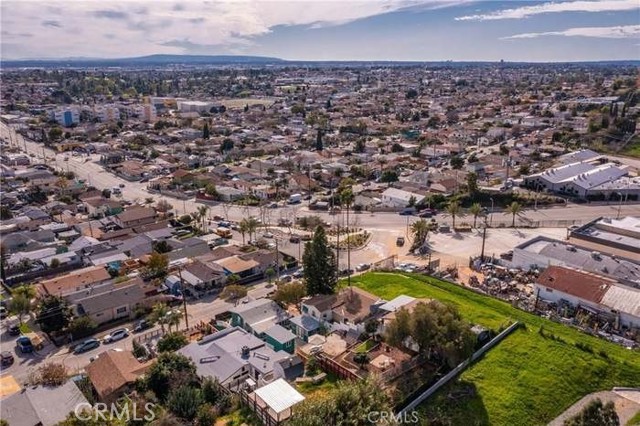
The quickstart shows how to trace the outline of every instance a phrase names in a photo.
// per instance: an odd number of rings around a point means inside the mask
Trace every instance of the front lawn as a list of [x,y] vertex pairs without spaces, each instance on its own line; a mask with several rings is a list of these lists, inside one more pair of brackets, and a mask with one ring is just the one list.
[[[516,309],[504,302],[434,278],[413,274],[368,273],[351,279],[358,286],[388,300],[401,294],[453,303],[468,321],[496,329],[515,320],[523,322],[526,327],[518,329],[461,375],[460,380],[442,390],[422,406],[422,414],[432,419],[445,418],[452,424],[533,425],[546,424],[583,396],[591,392],[610,389],[615,386],[637,386],[640,381],[640,353],[585,334],[577,330]],[[587,345],[586,350],[576,347],[575,342]],[[538,333],[542,325],[545,336]]]

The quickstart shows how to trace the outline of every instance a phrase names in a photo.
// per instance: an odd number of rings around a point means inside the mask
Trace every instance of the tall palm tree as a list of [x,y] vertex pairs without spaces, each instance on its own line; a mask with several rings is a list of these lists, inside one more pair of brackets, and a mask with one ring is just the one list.
[[241,232],[243,243],[243,247],[245,244],[245,234],[248,233],[249,229],[246,217],[245,219],[240,220],[239,229],[240,234]]
[[168,328],[169,332],[171,332],[172,327],[175,326],[177,331],[179,326],[182,315],[179,311],[174,310],[166,317],[166,321]]
[[460,204],[456,201],[451,201],[453,202],[450,202],[446,209],[445,215],[446,214],[452,217],[452,229],[456,227],[455,223],[456,217],[463,217],[464,215],[461,209],[461,208]]
[[204,232],[206,225],[205,226],[206,219],[206,215],[209,210],[209,207],[205,205],[203,205],[198,207],[198,212],[202,221],[202,231]]
[[473,216],[474,220],[473,225],[474,229],[476,226],[477,218],[482,214],[483,210],[483,209],[480,203],[473,203],[470,208],[469,211]]
[[506,209],[505,214],[511,214],[512,216],[512,227],[515,227],[516,216],[522,216],[523,214],[523,206],[519,203],[515,201],[514,200]]
[[247,221],[247,231],[251,240],[253,234],[254,238],[255,237],[255,233],[257,229],[259,224],[257,220],[255,218],[251,217],[246,219]]
[[165,325],[167,322],[167,314],[169,310],[166,304],[160,303],[156,303],[153,307],[152,311],[150,316],[153,321],[159,323],[162,331],[164,335],[165,329]]

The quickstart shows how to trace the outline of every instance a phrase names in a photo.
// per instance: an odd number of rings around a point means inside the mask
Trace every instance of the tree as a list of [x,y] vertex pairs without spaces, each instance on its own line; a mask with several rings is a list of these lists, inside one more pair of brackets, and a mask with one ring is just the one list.
[[61,364],[51,362],[46,364],[45,364],[38,368],[39,383],[46,386],[60,386],[66,382],[67,378],[67,370],[65,366]]
[[456,201],[451,201],[446,208],[445,214],[451,217],[452,219],[452,226],[455,230],[455,223],[456,217],[460,217],[463,216],[463,215],[460,204]]
[[60,265],[60,260],[57,258],[53,258],[50,262],[49,266],[53,269],[58,268]]
[[271,282],[276,273],[275,274],[275,270],[271,267],[270,267],[265,270],[265,276],[267,277],[269,285]]
[[14,216],[13,215],[9,207],[2,205],[4,206],[0,206],[0,220],[8,220],[12,218]]
[[364,153],[366,149],[366,143],[364,138],[358,138],[355,143],[354,152],[359,153]]
[[241,233],[242,239],[242,243],[244,247],[245,244],[245,236],[249,231],[249,226],[246,219],[242,219],[239,225],[239,232]]
[[483,212],[483,208],[480,203],[473,203],[470,208],[469,211],[472,215],[474,219],[473,226],[475,229],[478,216],[480,216]]
[[296,281],[284,284],[281,284],[273,296],[272,299],[281,305],[284,306],[292,304],[298,304],[301,300],[306,294],[306,287],[302,282]]
[[620,422],[613,401],[609,401],[604,405],[601,399],[597,398],[584,407],[579,413],[564,422],[564,426],[619,426]]
[[247,288],[241,285],[236,285],[232,284],[225,287],[220,294],[220,298],[227,300],[236,300],[247,296]]
[[411,225],[411,231],[413,238],[413,243],[411,249],[411,251],[417,250],[423,246],[427,239],[429,232],[431,228],[428,222],[424,219],[419,219]]
[[416,89],[412,88],[408,90],[405,95],[406,99],[413,99],[417,97],[418,95],[418,93]]
[[402,347],[405,341],[411,334],[411,318],[408,310],[403,307],[395,312],[395,317],[385,328],[384,340],[390,345],[397,347]]
[[295,407],[295,414],[287,422],[288,426],[352,425],[356,426],[372,424],[367,419],[367,414],[374,412],[391,412],[392,408],[390,399],[387,393],[380,391],[382,385],[376,377],[369,376],[365,379],[350,381],[339,381],[335,388],[326,392],[316,392]]
[[523,208],[521,204],[516,201],[515,201],[508,205],[506,209],[505,214],[511,214],[512,216],[512,227],[515,227],[516,216],[522,216],[523,214]]
[[190,359],[181,354],[169,352],[165,352],[160,354],[155,363],[150,367],[145,380],[147,388],[152,391],[163,402],[173,389],[177,389],[181,385],[199,382],[196,373],[196,368]]
[[176,332],[178,329],[178,327],[183,316],[181,312],[177,310],[170,310],[166,316],[165,317],[166,322],[169,333],[171,333],[172,327],[176,326]]
[[185,225],[189,225],[194,219],[192,215],[193,214],[186,214],[181,216],[180,216],[178,220],[183,224]]
[[317,131],[316,138],[316,142],[315,146],[317,151],[322,151],[323,149],[323,142],[322,138],[323,134],[322,129],[318,128]]
[[203,138],[204,140],[208,140],[210,137],[210,132],[209,128],[208,123],[205,122],[204,126],[203,127]]
[[167,406],[172,413],[181,418],[187,420],[193,420],[195,417],[202,402],[202,396],[200,390],[189,386],[183,386],[171,392],[167,401]]
[[18,294],[13,296],[10,302],[9,307],[9,311],[13,313],[18,317],[20,325],[24,324],[23,323],[23,316],[28,314],[31,310],[31,300],[21,294]]
[[380,182],[384,183],[388,183],[397,182],[399,178],[397,172],[396,172],[392,170],[386,170],[381,174],[380,181]]
[[68,332],[72,335],[73,339],[77,339],[89,336],[93,334],[97,328],[97,323],[90,317],[85,315],[74,319],[70,322],[68,328]]
[[167,322],[167,315],[169,311],[168,307],[163,303],[156,303],[153,307],[149,319],[154,323],[159,323],[161,327],[162,332],[165,333],[165,326]]
[[213,425],[216,421],[216,410],[211,404],[205,403],[198,408],[197,416],[196,420],[196,424],[200,426],[209,426]]
[[452,169],[457,170],[461,169],[464,165],[464,159],[459,156],[453,156],[450,160],[450,166],[451,164]]
[[189,342],[185,335],[179,332],[173,332],[165,335],[159,340],[157,346],[158,352],[174,352],[183,347],[187,345]]
[[165,240],[160,240],[162,241],[156,241],[152,243],[152,248],[154,252],[162,254],[167,253],[169,253],[172,249],[171,245]]
[[318,226],[315,231],[312,241],[306,243],[303,256],[304,274],[308,295],[325,294],[330,294],[334,293],[337,282],[336,260],[335,255],[328,243],[324,228],[322,226]]
[[226,152],[231,151],[234,147],[234,143],[232,139],[226,138],[225,138],[222,143],[220,147],[220,153],[223,154]]
[[202,232],[205,232],[206,226],[206,217],[208,210],[209,212],[209,207],[205,205],[201,205],[203,206],[198,206],[198,214],[201,220],[201,228]]
[[63,130],[59,127],[55,126],[57,127],[53,127],[49,130],[48,135],[49,140],[53,141],[57,141],[59,139],[63,136]]
[[468,192],[469,192],[471,196],[473,196],[477,193],[479,188],[478,185],[478,177],[476,173],[474,172],[470,172],[467,176],[466,180]]
[[150,256],[146,266],[142,273],[149,278],[154,278],[163,277],[167,274],[169,262],[166,254],[156,252],[152,252]]
[[250,217],[249,218],[245,218],[240,222],[241,232],[242,234],[242,230],[243,228],[246,233],[248,233],[250,240],[253,237],[259,225],[259,223],[256,218]]
[[415,196],[413,195],[411,195],[408,201],[407,206],[408,207],[415,207],[417,200]]
[[404,152],[404,147],[398,143],[394,143],[391,148],[391,152],[396,153]]
[[219,401],[226,394],[220,388],[220,384],[216,378],[207,377],[202,380],[201,388],[203,400],[207,403],[213,405],[217,404]]
[[210,183],[206,185],[205,190],[205,194],[211,197],[217,197],[218,195],[218,193],[215,184],[211,183]]
[[155,210],[164,215],[168,212],[173,209],[173,206],[166,200],[164,199],[160,199],[156,204]]
[[61,296],[47,295],[40,299],[38,308],[38,312],[36,322],[39,324],[42,331],[48,333],[59,331],[67,327],[71,314],[67,305],[67,302]]

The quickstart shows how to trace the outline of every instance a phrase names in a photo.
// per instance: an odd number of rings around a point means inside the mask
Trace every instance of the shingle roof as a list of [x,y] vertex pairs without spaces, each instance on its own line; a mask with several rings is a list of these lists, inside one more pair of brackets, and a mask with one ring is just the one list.
[[102,266],[95,266],[78,270],[68,274],[44,281],[40,283],[41,287],[49,294],[56,295],[64,294],[85,288],[91,285],[105,281],[111,278],[106,269]]
[[107,351],[100,354],[97,358],[86,367],[86,372],[98,394],[102,398],[106,397],[128,384],[132,383],[150,367],[152,361],[142,363],[138,362],[131,352],[127,351]]

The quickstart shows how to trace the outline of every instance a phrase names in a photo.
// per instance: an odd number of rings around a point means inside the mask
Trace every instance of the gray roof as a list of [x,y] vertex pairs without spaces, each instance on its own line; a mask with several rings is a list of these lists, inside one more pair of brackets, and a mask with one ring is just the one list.
[[275,302],[269,299],[257,299],[246,304],[242,304],[230,309],[230,312],[238,314],[243,318],[244,322],[248,324],[258,332],[263,332],[274,325],[288,318],[288,314],[280,308],[280,306]]
[[264,333],[272,338],[278,342],[283,344],[295,339],[296,336],[290,331],[285,328],[281,326],[276,324],[265,331]]
[[596,167],[588,163],[576,162],[578,163],[572,163],[553,168],[548,169],[540,173],[532,175],[529,177],[540,177],[552,183],[558,183],[574,177],[578,175],[595,169]]
[[400,295],[390,301],[383,304],[379,307],[379,309],[390,312],[394,312],[400,308],[410,303],[416,299],[412,297],[405,295]]
[[[592,255],[592,250],[586,249],[568,244],[562,241],[550,239],[545,237],[537,237],[520,245],[516,248],[524,251],[538,254],[547,257],[549,260],[548,264],[560,266],[566,266],[619,279],[640,282],[640,264],[635,262],[601,253],[597,257]],[[546,267],[547,264],[537,266]],[[518,256],[517,251],[513,256]]]
[[[244,366],[251,365],[263,374],[271,372],[276,361],[289,357],[288,353],[281,351],[276,352],[265,344],[266,343],[250,333],[239,327],[234,327],[219,332],[207,337],[201,341],[192,343],[182,348],[178,352],[192,359],[196,366],[198,375],[205,377],[215,376],[221,383],[228,379]],[[249,348],[249,357],[242,358],[242,350],[245,346]]]
[[32,426],[41,424],[43,426],[53,426],[64,420],[69,413],[74,411],[75,407],[80,404],[88,406],[88,402],[74,382],[69,381],[65,384],[55,388],[39,386],[34,388],[28,388],[21,392],[9,396],[2,400],[0,407],[1,418],[6,420],[12,426]]
[[290,322],[303,329],[307,331],[314,331],[320,327],[320,323],[314,318],[310,316],[306,315],[300,315],[294,317],[290,319]]
[[106,291],[93,294],[87,297],[75,300],[78,307],[78,311],[81,315],[101,312],[107,309],[128,305],[132,305],[141,302],[144,298],[144,292],[137,283],[136,284],[120,286],[110,289]]

